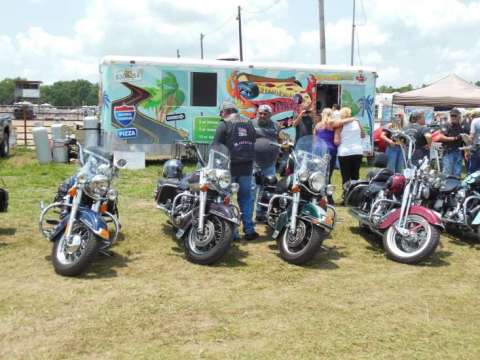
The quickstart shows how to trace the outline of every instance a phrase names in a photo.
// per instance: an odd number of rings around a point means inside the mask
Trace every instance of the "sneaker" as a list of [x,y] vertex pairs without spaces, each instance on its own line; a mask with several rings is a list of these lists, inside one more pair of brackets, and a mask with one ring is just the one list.
[[259,234],[258,233],[254,231],[254,232],[247,234],[245,234],[245,240],[250,241],[257,239],[259,236]]

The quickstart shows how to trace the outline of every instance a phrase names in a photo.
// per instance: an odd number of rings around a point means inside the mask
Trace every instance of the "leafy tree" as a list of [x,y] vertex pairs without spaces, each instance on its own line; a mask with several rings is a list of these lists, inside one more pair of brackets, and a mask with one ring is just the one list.
[[74,80],[72,81],[58,81],[51,85],[44,85],[40,87],[41,101],[43,103],[48,103],[55,106],[71,106],[94,105],[98,105],[98,84],[93,84],[86,80]]
[[477,81],[476,80],[475,85],[480,87],[480,81]]
[[383,85],[377,88],[377,92],[380,93],[386,93],[401,92],[399,93],[410,91],[414,89],[412,85],[410,84],[408,84],[397,88],[395,88],[391,86],[387,86]]
[[16,78],[14,79],[10,78],[6,78],[0,81],[0,104],[3,104],[8,105],[13,104],[14,100],[15,82],[17,80],[23,80],[20,78]]

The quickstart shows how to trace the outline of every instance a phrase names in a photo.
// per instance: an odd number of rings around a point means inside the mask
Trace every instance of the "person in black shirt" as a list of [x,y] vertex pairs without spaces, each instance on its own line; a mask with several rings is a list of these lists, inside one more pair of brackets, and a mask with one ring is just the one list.
[[412,161],[416,163],[417,162],[427,156],[429,157],[429,147],[431,146],[432,138],[431,130],[425,126],[425,118],[423,112],[413,112],[410,117],[410,124],[403,130],[413,136],[415,140],[415,150],[412,156]]
[[[260,236],[256,233],[253,221],[253,194],[252,190],[253,176],[253,165],[255,157],[255,129],[249,119],[244,119],[239,116],[238,111],[234,104],[228,102],[224,102],[219,113],[222,118],[216,130],[213,143],[221,143],[225,145],[229,148],[231,161],[231,170],[232,182],[239,183],[239,190],[237,195],[237,199],[241,212],[242,222],[246,240],[253,240]],[[238,239],[238,234],[235,234],[235,238]]]
[[450,122],[442,126],[440,130],[440,134],[437,141],[442,142],[444,151],[442,161],[442,171],[445,176],[452,175],[459,177],[461,175],[463,154],[459,147],[463,146],[463,142],[461,134],[465,131],[460,123],[461,115],[459,110],[454,108],[450,112]]
[[303,108],[297,116],[293,122],[293,126],[295,127],[295,145],[302,136],[313,135],[314,121],[313,117],[314,115],[313,107],[314,107],[313,103],[303,106]]

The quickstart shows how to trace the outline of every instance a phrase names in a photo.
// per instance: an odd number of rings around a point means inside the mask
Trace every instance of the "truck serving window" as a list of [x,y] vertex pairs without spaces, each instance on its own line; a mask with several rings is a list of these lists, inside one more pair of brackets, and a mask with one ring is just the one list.
[[210,73],[192,72],[191,75],[192,90],[191,101],[191,106],[217,106],[217,73]]

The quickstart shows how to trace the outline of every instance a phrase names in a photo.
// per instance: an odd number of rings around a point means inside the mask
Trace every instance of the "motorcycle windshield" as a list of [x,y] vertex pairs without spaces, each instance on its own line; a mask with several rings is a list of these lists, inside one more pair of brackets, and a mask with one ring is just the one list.
[[295,172],[301,172],[308,171],[309,173],[320,172],[325,175],[328,174],[329,169],[330,157],[327,144],[324,140],[312,135],[302,136],[298,141],[294,148],[296,162],[295,163]]
[[106,175],[101,170],[106,167],[111,168],[110,160],[93,152],[88,154],[88,156],[84,165],[81,169],[81,172],[85,173],[90,177],[95,175],[102,174]]
[[230,170],[230,156],[228,148],[224,144],[215,143],[210,146],[207,167],[208,169],[223,170]]

